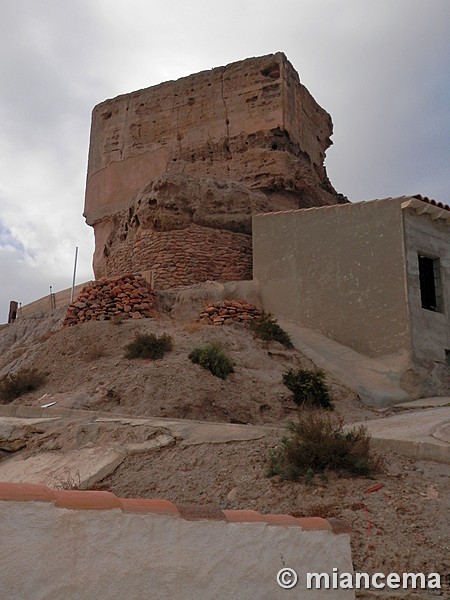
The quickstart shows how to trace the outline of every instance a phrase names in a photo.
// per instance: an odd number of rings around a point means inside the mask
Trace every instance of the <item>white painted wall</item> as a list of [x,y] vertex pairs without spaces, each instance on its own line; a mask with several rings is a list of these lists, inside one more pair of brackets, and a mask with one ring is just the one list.
[[[173,516],[124,513],[120,510],[69,510],[55,507],[53,503],[8,501],[0,503],[0,536],[2,544],[2,559],[0,563],[0,598],[7,600],[148,600],[285,600],[304,597],[310,600],[336,599],[348,600],[355,597],[352,590],[303,590],[306,571],[332,572],[334,566],[342,572],[352,572],[349,536],[345,534],[336,535],[330,531],[304,531],[300,528],[254,523],[231,523],[223,521],[189,521]],[[291,590],[281,589],[276,582],[276,574],[284,566],[292,567],[299,572],[299,584]]]

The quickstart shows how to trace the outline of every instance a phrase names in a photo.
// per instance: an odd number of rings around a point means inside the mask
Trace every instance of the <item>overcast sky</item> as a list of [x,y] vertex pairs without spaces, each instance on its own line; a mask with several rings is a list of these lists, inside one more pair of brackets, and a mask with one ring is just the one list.
[[450,0],[220,0],[163,0],[1,0],[0,44],[0,322],[6,322],[10,299],[25,304],[48,293],[50,284],[55,291],[71,286],[75,246],[79,246],[78,283],[92,278],[93,231],[82,218],[91,111],[94,106],[107,98],[249,57],[283,50],[300,75],[301,80],[320,104],[331,114],[334,124],[333,146],[327,151],[326,166],[334,187],[352,201],[419,193],[449,204],[450,128]]

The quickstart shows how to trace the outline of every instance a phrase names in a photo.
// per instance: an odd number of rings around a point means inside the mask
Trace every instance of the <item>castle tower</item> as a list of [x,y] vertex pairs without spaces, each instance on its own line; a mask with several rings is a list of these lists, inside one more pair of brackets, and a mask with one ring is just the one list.
[[117,97],[97,105],[93,110],[84,214],[95,233],[94,273],[98,277],[152,270],[156,288],[184,285],[207,280],[239,280],[252,278],[251,216],[256,213],[333,204],[344,201],[329,182],[324,165],[325,152],[331,143],[332,120],[300,82],[298,75],[283,53],[241,61]]

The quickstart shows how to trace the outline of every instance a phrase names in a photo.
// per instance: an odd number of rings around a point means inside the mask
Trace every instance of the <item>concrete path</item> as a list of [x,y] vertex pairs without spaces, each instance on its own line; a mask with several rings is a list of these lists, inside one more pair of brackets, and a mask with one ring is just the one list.
[[57,417],[37,418],[27,418],[25,419],[17,417],[4,417],[0,419],[0,446],[4,451],[14,452],[21,449],[24,445],[26,439],[35,432],[41,431],[43,425],[59,419]]
[[[53,488],[74,483],[81,489],[86,489],[113,472],[126,457],[135,453],[155,451],[174,444],[182,446],[240,441],[250,441],[277,434],[281,435],[285,430],[278,428],[160,418],[138,418],[102,413],[52,408],[44,409],[8,405],[0,407],[0,450],[10,450],[10,454],[4,453],[0,468],[0,481],[43,483]],[[393,416],[362,423],[371,434],[373,446],[383,452],[394,451],[417,460],[432,460],[450,464],[450,405],[416,410],[405,409]],[[20,452],[30,437],[45,433],[47,426],[52,433],[66,431],[78,424],[82,424],[83,431],[97,432],[101,424],[101,442],[80,443],[79,447],[52,451]],[[125,441],[117,440],[118,424],[125,429],[144,432],[146,439],[136,441],[136,436],[123,437]],[[43,417],[43,409],[47,415]]]
[[147,419],[137,419],[122,417],[99,417],[94,422],[118,422],[131,425],[151,422],[151,426],[167,429],[173,437],[179,440],[180,445],[193,445],[205,443],[223,443],[231,441],[245,441],[257,439],[264,437],[268,431],[273,431],[279,429],[277,428],[214,422],[151,417]]
[[400,386],[401,360],[392,361],[389,365],[379,360],[369,358],[313,330],[288,321],[279,320],[280,326],[288,332],[296,348],[312,360],[319,367],[330,373],[356,392],[364,403],[369,406],[378,407],[391,406],[398,403],[411,400],[410,395]]
[[83,448],[65,453],[55,452],[43,452],[24,458],[20,455],[0,463],[0,481],[7,482],[15,482],[42,483],[56,489],[72,489],[76,487],[80,489],[86,489],[111,473],[118,467],[126,456],[127,452],[116,447],[108,448],[95,446],[88,448]]
[[372,445],[377,449],[384,452],[393,451],[416,460],[430,460],[450,464],[450,407],[442,407],[403,412],[393,416],[362,423],[367,429],[372,437]]
[[408,402],[397,404],[394,408],[413,408],[417,409],[422,408],[426,408],[441,407],[450,406],[450,395],[445,397],[436,397],[426,398],[415,400]]
[[[87,489],[114,471],[127,456],[138,453],[156,451],[176,443],[181,446],[211,443],[225,443],[233,441],[248,441],[258,439],[281,430],[269,427],[260,427],[232,424],[157,418],[134,418],[72,410],[44,409],[29,407],[16,407],[22,416],[1,416],[2,412],[12,412],[13,407],[0,407],[0,450],[7,450],[14,453],[8,459],[4,453],[0,468],[0,481],[42,483],[54,488],[75,485],[81,489]],[[101,423],[107,431],[109,425],[111,429],[110,441],[105,443],[105,434],[103,430],[101,443],[90,442],[74,449],[55,451],[40,451],[30,455],[26,452],[17,452],[26,446],[26,441],[36,434],[45,433],[47,425],[51,426],[52,432],[68,430],[77,421],[81,421],[88,436],[90,430],[96,431]],[[150,438],[140,442],[114,441],[118,424],[129,430],[143,428],[150,433]],[[47,412],[48,418],[42,417],[42,409]]]

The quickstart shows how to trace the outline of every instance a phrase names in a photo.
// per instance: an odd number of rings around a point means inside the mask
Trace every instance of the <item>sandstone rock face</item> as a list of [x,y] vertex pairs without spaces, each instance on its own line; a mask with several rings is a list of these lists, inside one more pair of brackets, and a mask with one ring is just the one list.
[[332,131],[331,118],[315,101],[300,81],[296,72],[282,53],[249,59],[135,92],[102,103],[93,110],[85,208],[86,220],[95,230],[94,272],[97,277],[118,275],[125,272],[152,270],[155,287],[163,288],[215,279],[225,281],[251,278],[251,216],[256,213],[336,203],[344,200],[330,185],[323,163]]

